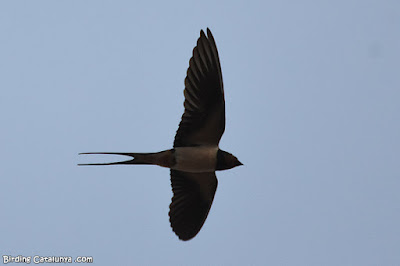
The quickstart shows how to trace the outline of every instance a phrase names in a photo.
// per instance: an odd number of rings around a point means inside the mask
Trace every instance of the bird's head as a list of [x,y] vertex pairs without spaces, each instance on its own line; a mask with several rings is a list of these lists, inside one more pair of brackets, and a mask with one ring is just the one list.
[[217,153],[217,163],[216,170],[225,170],[233,168],[237,166],[243,165],[235,156],[230,153],[227,152],[220,149],[219,149]]

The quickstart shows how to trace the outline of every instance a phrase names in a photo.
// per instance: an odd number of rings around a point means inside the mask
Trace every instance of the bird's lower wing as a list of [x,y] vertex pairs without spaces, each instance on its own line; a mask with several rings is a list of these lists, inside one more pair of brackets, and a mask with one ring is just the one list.
[[192,173],[174,170],[171,170],[171,182],[173,193],[172,201],[170,205],[170,211],[169,213],[171,226],[176,235],[182,240],[189,240],[195,236],[201,229],[206,219],[212,204],[217,187],[217,180],[215,172],[197,173]]

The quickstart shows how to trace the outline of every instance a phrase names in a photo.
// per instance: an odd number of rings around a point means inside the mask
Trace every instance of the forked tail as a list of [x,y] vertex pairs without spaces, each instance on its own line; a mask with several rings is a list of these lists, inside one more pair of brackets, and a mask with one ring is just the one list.
[[82,164],[78,164],[79,166],[94,165],[110,165],[131,164],[155,164],[154,159],[153,161],[155,153],[127,153],[107,152],[91,152],[89,153],[79,153],[79,155],[84,154],[100,154],[117,155],[121,155],[128,156],[132,157],[132,159],[124,161],[107,163],[96,163]]
[[165,167],[169,167],[169,168],[175,164],[174,149],[170,150],[167,150],[155,153],[127,153],[105,152],[101,152],[79,153],[80,154],[99,154],[116,155],[120,155],[129,156],[133,158],[125,161],[106,163],[98,163],[82,164],[78,164],[79,166],[90,165],[119,165],[124,164],[129,165],[133,164],[148,165],[157,165]]

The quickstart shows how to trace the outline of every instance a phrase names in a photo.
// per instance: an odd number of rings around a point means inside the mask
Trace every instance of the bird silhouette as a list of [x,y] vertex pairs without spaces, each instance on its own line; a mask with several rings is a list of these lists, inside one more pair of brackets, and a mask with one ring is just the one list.
[[202,29],[189,63],[185,83],[184,94],[185,98],[184,105],[185,110],[177,131],[172,149],[154,153],[91,152],[82,154],[110,154],[130,156],[132,159],[120,162],[104,163],[80,164],[78,165],[122,165],[149,164],[170,168],[170,172],[173,195],[169,213],[171,228],[181,240],[189,240],[196,236],[201,229],[207,217],[213,201],[217,186],[216,170],[224,170],[233,168],[242,164],[235,156],[219,148],[219,142],[225,130],[225,107],[224,92],[221,68],[216,44],[211,32],[207,27],[207,37]]

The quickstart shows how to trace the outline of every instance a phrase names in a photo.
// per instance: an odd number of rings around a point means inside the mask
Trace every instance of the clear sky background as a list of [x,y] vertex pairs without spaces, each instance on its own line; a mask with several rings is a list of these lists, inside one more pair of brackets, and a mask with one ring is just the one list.
[[[400,265],[400,1],[91,1],[0,1],[0,214],[0,255],[47,256],[92,256],[98,265]],[[171,197],[169,170],[153,166],[78,167],[76,163],[103,162],[125,159],[117,156],[78,156],[79,152],[113,151],[118,152],[152,152],[171,148],[183,110],[183,83],[191,54],[201,30],[212,29],[219,51],[225,87],[226,107],[226,130],[219,147],[235,154],[245,165],[232,170],[217,173],[219,185],[208,219],[197,237],[188,242],[179,241],[169,226],[168,214]]]

